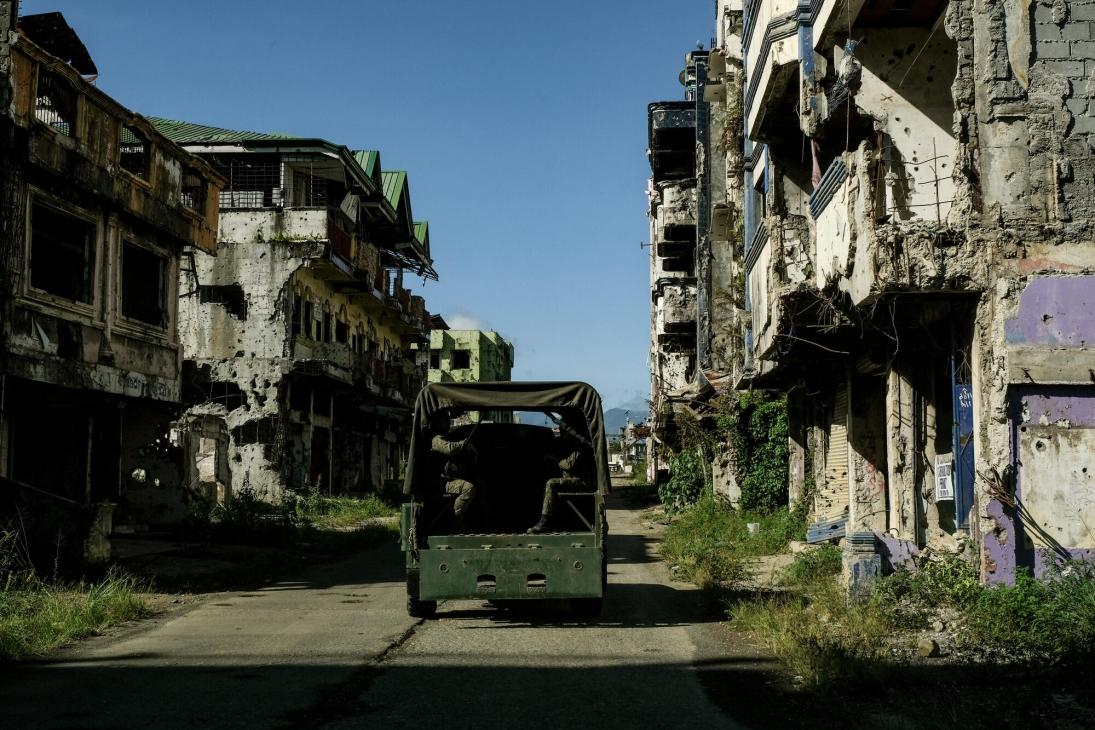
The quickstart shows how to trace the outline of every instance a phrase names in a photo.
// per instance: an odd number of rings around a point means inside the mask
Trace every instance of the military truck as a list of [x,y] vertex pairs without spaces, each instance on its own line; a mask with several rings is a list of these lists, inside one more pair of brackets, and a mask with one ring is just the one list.
[[433,617],[441,599],[482,599],[497,603],[567,599],[576,615],[594,616],[600,613],[607,582],[605,495],[611,490],[601,400],[594,388],[581,382],[484,382],[459,384],[429,383],[417,397],[401,514],[401,542],[406,561],[408,612],[413,617]]

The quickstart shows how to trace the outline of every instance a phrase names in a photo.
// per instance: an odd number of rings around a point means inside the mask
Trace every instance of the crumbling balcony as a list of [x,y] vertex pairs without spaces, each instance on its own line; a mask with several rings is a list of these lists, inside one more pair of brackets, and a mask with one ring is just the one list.
[[648,128],[649,158],[655,184],[672,180],[681,180],[695,177],[696,163],[696,119],[695,102],[686,101],[655,102],[648,106]]
[[749,70],[745,91],[744,111],[747,131],[752,139],[759,141],[778,136],[783,132],[797,128],[797,121],[791,111],[782,103],[798,73],[799,45],[798,0],[752,0],[745,3],[743,46],[745,68]]
[[656,334],[659,342],[695,340],[696,334],[697,304],[695,285],[666,285],[656,303]]
[[697,205],[695,185],[691,181],[681,183],[665,183],[659,186],[662,202],[658,208],[654,231],[656,236],[655,244],[657,257],[681,260],[675,265],[679,266],[693,257],[697,240]]

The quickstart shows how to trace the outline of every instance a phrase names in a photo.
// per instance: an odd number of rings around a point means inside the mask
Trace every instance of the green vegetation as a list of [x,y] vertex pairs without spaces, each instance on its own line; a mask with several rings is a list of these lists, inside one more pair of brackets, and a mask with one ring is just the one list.
[[360,498],[324,496],[316,492],[310,492],[303,499],[298,512],[302,519],[317,529],[338,530],[353,529],[373,520],[394,517],[397,511],[373,494]]
[[733,447],[741,472],[741,505],[743,509],[769,511],[780,509],[787,504],[788,440],[787,406],[785,397],[776,397],[758,392],[747,392],[734,396],[724,396],[719,400],[716,420],[718,432]]
[[836,547],[800,554],[783,576],[788,592],[734,597],[727,604],[733,627],[753,632],[796,673],[818,685],[829,686],[851,679],[882,679],[907,660],[920,633],[942,616],[954,636],[948,652],[963,661],[1041,667],[1070,665],[1090,661],[1095,653],[1095,568],[1071,564],[1047,581],[1035,581],[1029,574],[1021,572],[1014,586],[984,587],[978,581],[975,569],[957,557],[927,562],[915,572],[900,571],[881,580],[869,600],[862,602],[849,601],[835,578],[841,567]]
[[11,525],[0,527],[0,661],[21,659],[43,655],[55,647],[76,639],[100,633],[110,626],[147,615],[149,611],[141,586],[131,579],[113,571],[100,581],[66,584],[56,580],[44,581],[34,574],[21,530]]
[[111,626],[148,615],[149,611],[145,596],[133,579],[116,574],[111,574],[96,583],[50,584],[29,576],[16,579],[10,577],[0,594],[0,660],[18,660],[42,655],[63,644],[81,638],[98,634]]
[[246,488],[236,493],[226,505],[216,505],[206,502],[198,503],[192,511],[189,526],[190,532],[197,531],[208,539],[217,542],[258,545],[287,545],[300,542],[319,542],[350,547],[365,547],[398,530],[397,526],[387,524],[384,520],[396,516],[396,509],[373,494],[362,498],[324,495],[314,489],[302,494],[287,492],[281,501],[273,504],[260,499],[252,489]]
[[[750,573],[746,560],[752,557],[775,554],[785,549],[790,540],[803,539],[805,527],[799,515],[786,509],[770,512],[742,511],[736,510],[719,501],[708,491],[703,494],[695,505],[678,515],[667,529],[662,547],[663,556],[670,562],[678,566],[684,577],[702,586],[737,584],[747,579]],[[760,524],[757,533],[750,533],[747,526],[750,522]]]
[[659,498],[669,514],[679,512],[696,503],[708,484],[705,469],[705,462],[700,452],[688,450],[672,455],[669,463],[670,479],[658,488]]
[[786,398],[758,392],[722,395],[714,401],[714,426],[702,423],[687,411],[676,413],[674,418],[680,433],[681,448],[669,460],[670,480],[659,487],[659,493],[668,513],[678,512],[698,501],[701,494],[711,486],[710,465],[717,452],[729,448],[738,467],[741,492],[741,506],[745,511],[772,512],[780,510],[787,505],[788,433]]

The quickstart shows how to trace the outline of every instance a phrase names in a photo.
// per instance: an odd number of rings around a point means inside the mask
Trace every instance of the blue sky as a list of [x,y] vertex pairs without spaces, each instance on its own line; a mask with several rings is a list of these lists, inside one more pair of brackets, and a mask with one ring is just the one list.
[[146,0],[22,0],[23,14],[60,10],[85,41],[100,70],[99,87],[137,112],[226,127],[316,136],[354,148],[379,148],[385,168],[409,170],[414,217],[431,221],[431,243],[441,282],[412,286],[426,297],[428,308],[455,323],[494,328],[517,344],[515,379],[582,379],[598,387],[608,408],[647,397],[649,292],[645,208],[647,102],[682,97],[677,77],[686,52],[710,36],[714,21],[713,0],[427,0],[150,2]]

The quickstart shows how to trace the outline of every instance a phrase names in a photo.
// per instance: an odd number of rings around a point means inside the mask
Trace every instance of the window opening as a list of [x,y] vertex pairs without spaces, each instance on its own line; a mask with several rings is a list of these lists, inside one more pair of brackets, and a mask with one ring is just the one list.
[[452,354],[452,369],[465,369],[470,368],[470,356],[471,354],[469,350],[454,350]]
[[165,329],[168,324],[167,293],[167,258],[135,244],[127,242],[123,244],[122,271],[122,313],[124,317],[136,320]]
[[205,180],[192,168],[184,167],[182,176],[181,193],[181,201],[184,206],[199,213],[204,212],[206,193]]
[[234,317],[241,320],[247,320],[247,299],[243,289],[238,283],[229,285],[202,285],[198,286],[199,302],[204,303],[213,303],[222,305]]
[[128,125],[122,125],[121,131],[120,154],[120,166],[127,171],[136,176],[147,180],[149,175],[150,159],[150,144],[148,139],[142,132]]
[[441,351],[438,349],[434,349],[430,351],[429,367],[432,369],[440,369],[440,359]]
[[340,344],[346,344],[349,339],[349,327],[345,322],[338,320],[335,325],[335,341]]
[[65,214],[54,208],[36,202],[32,207],[30,267],[31,287],[69,300],[87,303],[92,303],[96,239],[96,226],[86,220]]
[[76,119],[77,100],[75,91],[58,76],[39,67],[38,74],[35,107],[35,117],[63,135],[73,137]]
[[275,155],[249,154],[212,156],[209,160],[214,169],[228,181],[220,193],[219,202],[221,208],[232,209],[245,209],[279,207],[283,204],[282,175],[282,165],[280,157]]

